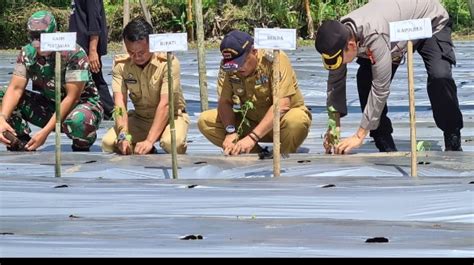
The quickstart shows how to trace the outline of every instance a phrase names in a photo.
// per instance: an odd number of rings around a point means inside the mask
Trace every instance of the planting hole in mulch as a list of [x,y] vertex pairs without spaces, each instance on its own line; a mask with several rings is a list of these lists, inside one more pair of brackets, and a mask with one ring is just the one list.
[[332,184],[328,184],[321,187],[322,188],[327,188],[336,187],[336,185]]
[[390,241],[387,238],[383,237],[372,237],[374,238],[369,238],[364,242],[367,243],[387,243]]
[[201,235],[187,235],[182,237],[181,236],[180,240],[202,240],[203,238],[203,236]]
[[312,161],[309,160],[300,160],[296,162],[300,163],[308,163]]

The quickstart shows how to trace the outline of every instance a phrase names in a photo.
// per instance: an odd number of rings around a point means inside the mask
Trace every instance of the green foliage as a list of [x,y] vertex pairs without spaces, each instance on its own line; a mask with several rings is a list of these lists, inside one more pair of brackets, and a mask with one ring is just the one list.
[[38,2],[35,2],[29,5],[19,6],[15,8],[7,9],[0,20],[0,48],[17,48],[25,45],[28,41],[26,31],[27,19],[35,12],[41,10],[50,10],[55,17],[58,25],[58,31],[67,32],[68,28],[69,14],[68,10],[53,8]]
[[[235,28],[252,34],[255,27],[268,27],[297,28],[299,36],[306,37],[306,15],[302,0],[202,0],[204,23],[204,33],[206,38],[217,40],[226,33]],[[20,47],[26,43],[25,27],[27,18],[34,12],[40,9],[46,9],[52,11],[58,22],[60,31],[67,31],[70,4],[72,0],[41,0],[37,1],[25,0],[0,0],[0,48]],[[169,32],[185,32],[186,26],[193,22],[186,19],[188,0],[147,0],[148,7],[151,14],[153,26],[156,33]],[[332,19],[338,19],[355,9],[367,3],[369,0],[310,0],[311,14],[316,30],[323,20]],[[463,34],[473,34],[473,24],[468,5],[468,0],[441,0],[454,22],[454,31]],[[109,40],[113,42],[121,41],[121,36],[123,25],[123,0],[104,0],[109,32]],[[130,9],[131,18],[143,15],[140,5],[138,0],[130,0]]]
[[419,152],[430,151],[431,149],[431,143],[426,141],[418,141],[416,148],[417,152]]
[[329,106],[327,109],[328,113],[328,128],[330,128],[330,135],[331,135],[329,144],[333,146],[337,145],[339,143],[340,139],[340,133],[337,129],[336,116],[337,111],[333,106]]
[[118,117],[123,117],[124,115],[124,111],[125,111],[122,107],[116,106],[114,106],[112,116],[115,121]]
[[242,117],[242,119],[237,129],[238,139],[236,139],[236,141],[241,138],[241,137],[243,133],[243,127],[244,125],[250,128],[250,123],[246,116],[249,110],[253,109],[255,108],[253,102],[249,100],[247,100],[241,107],[241,109],[234,109],[234,113],[240,113]]
[[454,31],[468,32],[472,33],[473,29],[473,23],[474,17],[472,17],[469,11],[468,0],[442,0],[442,3],[446,9],[453,20],[454,26]]

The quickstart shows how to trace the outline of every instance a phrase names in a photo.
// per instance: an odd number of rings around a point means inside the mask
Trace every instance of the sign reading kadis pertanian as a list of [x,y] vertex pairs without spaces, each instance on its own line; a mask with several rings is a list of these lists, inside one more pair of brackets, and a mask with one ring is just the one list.
[[76,32],[69,32],[65,33],[61,32],[57,32],[55,33],[42,33],[40,36],[40,47],[41,51],[74,51],[76,48]]

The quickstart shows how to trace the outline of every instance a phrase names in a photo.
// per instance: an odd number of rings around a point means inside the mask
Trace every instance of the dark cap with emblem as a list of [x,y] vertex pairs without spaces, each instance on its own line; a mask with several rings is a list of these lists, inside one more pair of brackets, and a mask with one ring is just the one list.
[[336,20],[329,20],[323,22],[319,28],[315,40],[315,46],[317,51],[321,53],[324,66],[328,70],[333,70],[338,69],[342,65],[343,57],[343,51],[346,46],[347,41],[350,35],[349,29],[345,25],[340,22]]
[[225,35],[225,36],[221,43],[220,48],[223,58],[221,68],[225,71],[236,71],[241,67],[245,60],[247,54],[252,48],[254,43],[254,39],[247,33],[238,30],[234,30]]

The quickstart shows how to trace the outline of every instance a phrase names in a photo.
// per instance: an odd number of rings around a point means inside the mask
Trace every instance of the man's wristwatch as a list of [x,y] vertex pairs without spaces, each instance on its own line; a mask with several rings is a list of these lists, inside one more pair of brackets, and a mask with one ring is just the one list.
[[226,134],[232,134],[236,132],[236,129],[234,125],[228,125],[227,127],[226,125],[225,131],[226,129]]
[[117,142],[121,142],[125,140],[127,140],[127,133],[125,132],[120,132],[118,136],[117,137]]

